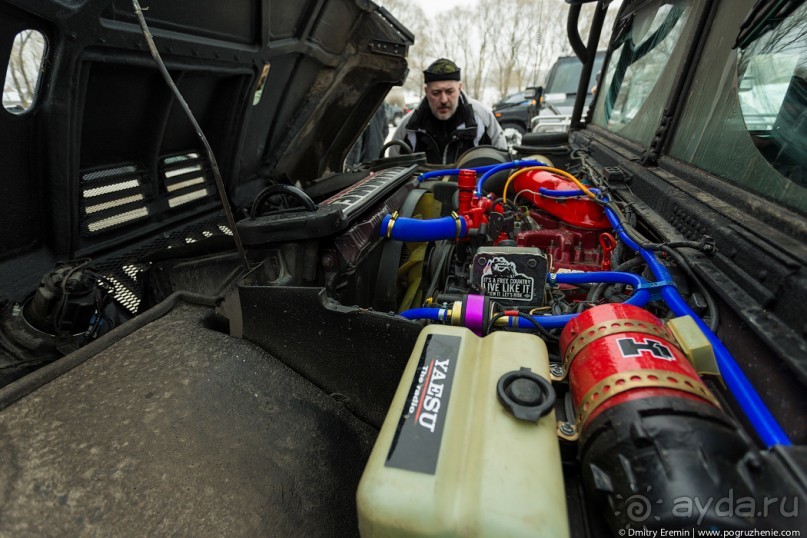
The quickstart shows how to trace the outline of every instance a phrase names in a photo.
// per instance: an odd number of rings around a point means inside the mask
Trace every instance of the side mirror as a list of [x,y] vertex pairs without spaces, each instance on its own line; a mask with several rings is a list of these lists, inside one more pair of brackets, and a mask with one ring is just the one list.
[[539,101],[543,93],[543,89],[542,85],[537,87],[529,87],[525,88],[525,98],[530,100],[534,100]]
[[538,113],[540,109],[543,98],[543,94],[544,90],[543,86],[539,86],[535,87],[529,87],[525,88],[525,98],[530,101],[528,108],[528,114],[530,122]]

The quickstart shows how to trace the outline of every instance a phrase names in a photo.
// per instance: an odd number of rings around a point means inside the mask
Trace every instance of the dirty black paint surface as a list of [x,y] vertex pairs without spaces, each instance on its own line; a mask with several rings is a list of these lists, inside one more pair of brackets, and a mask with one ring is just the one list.
[[190,535],[356,535],[355,490],[376,433],[328,396],[254,345],[205,328],[207,308],[180,305],[167,315],[136,332],[0,413],[0,535],[103,535],[107,536]]

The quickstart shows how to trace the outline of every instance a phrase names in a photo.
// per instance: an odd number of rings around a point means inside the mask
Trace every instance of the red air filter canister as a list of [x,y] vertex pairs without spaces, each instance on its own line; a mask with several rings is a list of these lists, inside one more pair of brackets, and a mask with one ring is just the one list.
[[632,305],[606,304],[586,311],[568,323],[560,336],[560,349],[564,362],[564,371],[568,372],[573,401],[578,414],[578,425],[582,427],[601,412],[625,402],[657,396],[676,397],[708,402],[719,408],[718,403],[702,382],[691,364],[658,318],[641,308]]

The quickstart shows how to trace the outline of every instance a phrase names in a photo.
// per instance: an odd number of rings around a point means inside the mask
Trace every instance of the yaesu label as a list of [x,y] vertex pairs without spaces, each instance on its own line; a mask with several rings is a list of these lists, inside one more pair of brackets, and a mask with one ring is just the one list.
[[434,475],[437,464],[454,376],[459,356],[461,337],[444,335],[428,335],[420,358],[396,432],[387,457],[386,466]]

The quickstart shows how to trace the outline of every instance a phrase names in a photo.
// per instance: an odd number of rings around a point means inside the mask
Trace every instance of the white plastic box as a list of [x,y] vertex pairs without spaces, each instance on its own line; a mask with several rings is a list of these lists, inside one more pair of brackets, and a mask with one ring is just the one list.
[[498,332],[481,339],[465,328],[431,325],[422,330],[358,487],[357,500],[361,536],[541,536],[561,538],[569,535],[564,487],[554,411],[534,423],[516,419],[497,399],[497,383],[504,374],[526,368],[548,380],[549,376],[548,356],[544,342],[534,335]]

